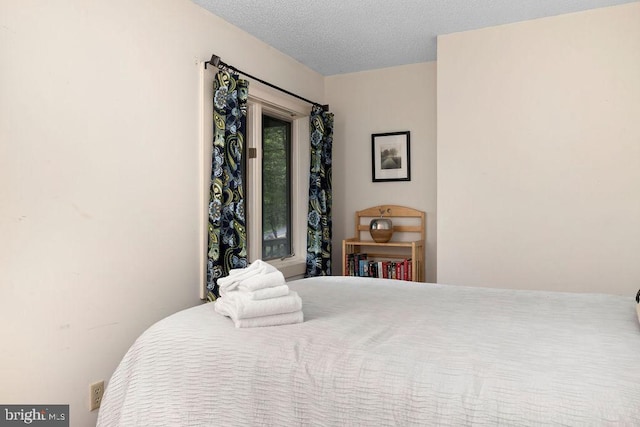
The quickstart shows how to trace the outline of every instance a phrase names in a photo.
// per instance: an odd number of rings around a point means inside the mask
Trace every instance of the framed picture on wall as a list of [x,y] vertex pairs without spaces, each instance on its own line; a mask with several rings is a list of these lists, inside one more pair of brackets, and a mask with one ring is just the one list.
[[372,182],[393,181],[410,181],[410,131],[403,131],[401,132],[395,132],[372,134]]

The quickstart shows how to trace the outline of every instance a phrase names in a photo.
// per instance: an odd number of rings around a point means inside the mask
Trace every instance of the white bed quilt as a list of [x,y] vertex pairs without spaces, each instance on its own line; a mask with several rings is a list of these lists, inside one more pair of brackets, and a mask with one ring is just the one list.
[[127,352],[109,383],[98,418],[98,427],[123,426],[429,426],[640,425],[640,330],[632,298],[595,294],[576,294],[463,287],[348,277],[302,279],[288,284],[302,298],[305,323],[262,328],[236,329],[231,320],[216,313],[210,303],[174,314],[149,328]]

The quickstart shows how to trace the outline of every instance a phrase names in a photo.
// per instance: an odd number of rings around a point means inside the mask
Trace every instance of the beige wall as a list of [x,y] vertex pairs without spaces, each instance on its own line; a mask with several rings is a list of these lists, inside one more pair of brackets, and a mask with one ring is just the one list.
[[199,109],[198,62],[215,53],[230,63],[309,98],[323,101],[324,78],[186,0],[45,1],[3,0],[0,5],[0,227],[0,403],[70,403],[72,426],[94,425],[97,412],[88,412],[88,385],[95,380],[108,379],[128,347],[146,327],[172,312],[198,304]]
[[[341,274],[341,240],[353,236],[355,211],[380,204],[395,204],[409,206],[427,212],[427,241],[426,280],[434,283],[436,276],[436,63],[431,62],[363,72],[332,76],[326,79],[326,99],[335,115],[333,157],[334,218],[333,257],[334,274]],[[371,159],[371,134],[410,130],[411,182],[372,182]]]
[[640,3],[636,3],[438,37],[438,283],[561,290],[582,292],[597,291],[630,295],[637,291],[640,270],[640,114]]

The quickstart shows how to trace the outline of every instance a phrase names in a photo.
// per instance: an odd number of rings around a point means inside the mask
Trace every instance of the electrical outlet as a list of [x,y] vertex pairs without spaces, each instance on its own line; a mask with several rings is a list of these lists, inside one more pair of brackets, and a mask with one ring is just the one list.
[[104,392],[104,380],[99,381],[90,385],[90,410],[92,411],[99,408],[101,403]]

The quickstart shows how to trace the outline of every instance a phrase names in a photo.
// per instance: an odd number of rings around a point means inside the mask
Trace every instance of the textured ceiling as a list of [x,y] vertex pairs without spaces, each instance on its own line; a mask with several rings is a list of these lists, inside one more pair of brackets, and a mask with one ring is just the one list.
[[192,0],[197,4],[325,76],[436,60],[436,36],[445,34],[543,17],[632,2],[633,0],[359,0]]

